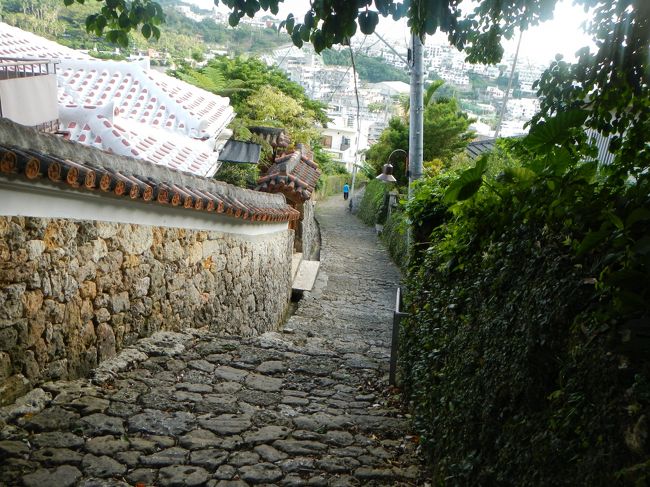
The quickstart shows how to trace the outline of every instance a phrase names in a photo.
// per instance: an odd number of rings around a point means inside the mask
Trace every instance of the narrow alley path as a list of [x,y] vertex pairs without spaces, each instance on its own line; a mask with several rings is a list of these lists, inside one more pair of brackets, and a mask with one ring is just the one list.
[[322,266],[314,291],[306,294],[283,330],[254,338],[220,338],[201,330],[159,333],[137,343],[100,367],[92,380],[47,383],[13,406],[0,409],[0,485],[51,486],[185,486],[308,485],[321,486],[374,485],[417,485],[419,470],[414,444],[407,435],[408,424],[388,394],[387,374],[394,289],[400,277],[371,229],[348,213],[341,197],[320,203],[317,211],[322,233]]

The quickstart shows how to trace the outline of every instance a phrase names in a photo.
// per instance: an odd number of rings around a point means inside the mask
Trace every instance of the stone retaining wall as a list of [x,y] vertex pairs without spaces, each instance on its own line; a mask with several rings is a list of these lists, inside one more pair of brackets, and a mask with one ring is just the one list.
[[317,222],[315,216],[315,204],[313,200],[309,200],[304,202],[302,207],[303,211],[303,218],[300,223],[301,227],[301,233],[303,258],[307,260],[319,260],[320,248],[320,234]]
[[100,362],[115,355],[122,347],[156,331],[208,326],[216,332],[249,336],[274,329],[281,323],[288,305],[291,283],[292,232],[288,230],[255,237],[213,232],[130,224],[24,217],[0,217],[0,405],[9,403],[35,385],[46,380],[84,376]]

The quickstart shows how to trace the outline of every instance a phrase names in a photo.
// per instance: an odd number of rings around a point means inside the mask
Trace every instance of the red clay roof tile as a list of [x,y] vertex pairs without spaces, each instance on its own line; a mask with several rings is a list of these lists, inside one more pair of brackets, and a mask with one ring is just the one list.
[[[33,150],[0,145],[0,174],[31,180],[46,179],[59,186],[65,186],[84,191],[93,191],[100,188],[101,193],[134,201],[153,202],[163,205],[171,205],[196,211],[223,213],[235,218],[254,221],[273,221],[280,222],[294,220],[300,218],[300,213],[282,201],[260,201],[258,193],[207,180],[212,185],[210,190],[177,185],[147,177],[115,171],[106,167],[97,167],[87,162],[65,160]],[[240,198],[230,193],[242,192]],[[266,202],[269,206],[258,206]]]

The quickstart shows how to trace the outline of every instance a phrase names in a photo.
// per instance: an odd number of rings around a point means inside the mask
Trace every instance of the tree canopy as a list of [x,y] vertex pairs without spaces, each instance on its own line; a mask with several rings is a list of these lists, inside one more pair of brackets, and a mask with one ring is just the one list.
[[[580,51],[577,64],[569,64],[558,58],[543,75],[537,86],[543,99],[540,113],[533,121],[534,125],[566,109],[580,107],[589,111],[586,125],[614,138],[613,149],[622,148],[619,159],[623,165],[643,170],[650,161],[650,151],[646,142],[650,128],[649,77],[648,60],[650,56],[650,3],[646,0],[574,0],[592,14],[588,29],[596,44],[596,49],[584,48]],[[412,31],[422,37],[439,31],[447,34],[450,44],[465,52],[469,62],[498,63],[503,55],[502,41],[513,37],[516,32],[551,18],[557,0],[478,0],[313,0],[304,16],[292,12],[281,25],[290,34],[295,45],[311,42],[318,52],[335,44],[346,44],[358,32],[368,35],[374,31],[381,17],[406,18]],[[100,0],[101,10],[87,19],[87,29],[99,35],[107,29],[106,37],[116,43],[129,42],[126,33],[138,27],[146,38],[160,36],[158,25],[163,21],[162,8],[151,0]],[[281,0],[215,0],[215,4],[224,3],[231,11],[229,22],[234,26],[246,15],[252,17],[261,10],[277,14]],[[67,4],[86,0],[62,0]]]
[[[443,86],[442,82],[435,82],[427,89],[424,100],[425,104],[423,118],[423,161],[432,162],[436,160],[447,161],[466,146],[473,134],[468,129],[472,121],[460,108],[456,98],[435,97],[438,90]],[[400,184],[406,184],[407,180],[405,173],[405,160],[404,153],[408,151],[409,137],[409,127],[406,119],[395,117],[389,121],[389,125],[382,133],[378,141],[366,152],[366,160],[371,167],[373,175],[379,173],[393,151],[397,149],[404,151],[401,156],[396,155],[389,161],[394,167],[394,175]]]
[[[306,143],[313,146],[317,160],[321,156],[318,144],[319,134],[315,126],[326,124],[328,120],[322,103],[310,99],[305,93],[302,87],[288,78],[286,74],[276,68],[270,67],[257,58],[230,58],[220,55],[209,62],[207,66],[198,70],[185,65],[171,73],[177,77],[208,91],[228,97],[238,116],[231,124],[236,140],[251,140],[261,144],[263,148],[263,158],[267,158],[271,153],[271,147],[260,138],[254,135],[247,129],[251,126],[268,126],[284,128],[293,143]],[[255,184],[258,174],[258,167],[254,165],[231,164],[225,163],[215,177],[219,179],[239,186],[250,187]]]
[[325,105],[320,102],[310,99],[300,85],[290,80],[284,72],[277,68],[269,66],[257,58],[253,58],[217,56],[206,67],[199,70],[192,69],[186,66],[176,70],[173,74],[182,79],[214,93],[229,97],[232,105],[236,112],[243,113],[248,111],[247,101],[251,95],[258,93],[264,86],[270,86],[275,88],[304,108],[306,116],[311,120],[322,125],[326,124],[328,119],[324,110]]
[[[412,31],[421,36],[434,34],[439,31],[446,33],[451,44],[467,51],[471,60],[485,62],[497,62],[504,51],[500,45],[503,38],[511,38],[518,28],[525,28],[551,18],[556,0],[513,0],[506,2],[499,0],[483,0],[477,5],[472,2],[460,0],[328,0],[310,1],[310,9],[301,18],[291,13],[282,24],[292,36],[294,44],[299,47],[305,42],[311,42],[318,52],[335,44],[346,44],[358,31],[366,35],[373,33],[381,17],[391,17],[395,20],[406,18]],[[261,9],[276,14],[281,0],[220,0],[232,10],[229,21],[234,27],[244,15],[253,16]]]
[[[500,44],[503,38],[511,38],[518,28],[527,28],[551,17],[556,0],[513,0],[506,2],[499,0],[483,0],[477,5],[467,0],[318,0],[310,2],[310,8],[304,15],[290,14],[282,25],[292,37],[294,44],[300,48],[304,42],[311,42],[318,52],[335,44],[346,44],[358,31],[367,35],[373,33],[381,17],[391,17],[395,20],[406,18],[412,31],[418,35],[433,34],[439,31],[446,33],[451,44],[466,51],[472,61],[493,62],[500,60],[503,50]],[[102,6],[99,13],[89,16],[87,24],[87,29],[100,35],[107,30],[106,36],[112,41],[125,44],[129,41],[125,33],[139,28],[144,36],[157,38],[160,34],[159,25],[165,19],[160,4],[151,0],[98,0]],[[244,16],[254,17],[260,10],[277,14],[282,0],[214,0],[216,4],[222,3],[230,9],[229,24],[235,27]],[[86,0],[63,0],[67,6],[75,2],[84,4]],[[599,0],[578,0],[584,3],[593,3]]]
[[[151,0],[99,0],[98,4],[102,5],[99,11],[88,16],[86,20],[86,28],[88,32],[92,32],[99,36],[104,35],[109,42],[125,46],[129,43],[128,32],[138,29],[146,39],[152,38],[157,39],[161,36],[159,26],[164,20],[164,14],[160,4]],[[75,3],[85,4],[87,0],[63,0],[64,5],[69,6]]]
[[[597,47],[593,52],[588,46],[578,51],[577,63],[570,64],[558,57],[535,84],[542,99],[540,112],[533,120],[533,125],[537,125],[560,113],[573,109],[582,109],[587,113],[585,125],[613,138],[609,150],[617,155],[616,165],[619,177],[626,179],[629,173],[634,175],[645,171],[650,164],[650,68],[650,3],[646,0],[577,0],[582,4],[593,7],[593,15],[587,29],[596,42]],[[573,137],[568,143],[576,142]]]

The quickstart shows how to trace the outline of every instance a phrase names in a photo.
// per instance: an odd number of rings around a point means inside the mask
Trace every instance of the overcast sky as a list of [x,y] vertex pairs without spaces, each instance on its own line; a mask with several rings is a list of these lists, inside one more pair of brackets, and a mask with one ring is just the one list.
[[[588,18],[583,9],[572,5],[572,0],[559,0],[555,10],[554,19],[526,31],[523,36],[521,50],[521,55],[545,64],[551,60],[557,53],[563,54],[567,60],[572,60],[576,51],[583,46],[592,44],[589,37],[583,33],[581,26]],[[380,17],[378,32],[403,45],[407,44],[409,36],[405,21],[395,22],[388,18]],[[290,13],[300,17],[304,15],[309,7],[309,0],[285,0],[280,6],[278,17],[284,18]],[[212,0],[184,0],[205,8],[211,8],[213,4]],[[506,43],[506,52],[514,52],[516,45],[516,39]],[[445,42],[444,36],[436,36],[428,42]]]

